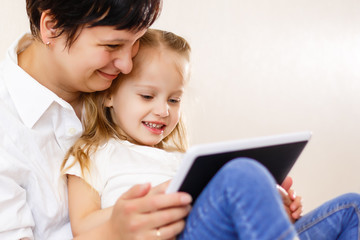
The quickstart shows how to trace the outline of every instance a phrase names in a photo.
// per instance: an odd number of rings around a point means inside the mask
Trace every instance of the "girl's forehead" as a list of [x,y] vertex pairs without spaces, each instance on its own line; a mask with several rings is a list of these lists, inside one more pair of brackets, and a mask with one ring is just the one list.
[[154,63],[162,63],[178,65],[180,68],[182,64],[184,68],[189,62],[188,59],[183,55],[180,53],[174,50],[168,48],[160,47],[148,47],[140,49],[138,55],[135,57],[134,62],[134,66],[135,68],[137,63],[140,67],[145,67],[149,64]]
[[163,55],[147,55],[146,57],[141,59],[142,61],[134,62],[134,67],[130,75],[124,77],[130,81],[139,82],[149,82],[153,81],[156,82],[160,79],[167,79],[168,82],[173,80],[180,81],[182,85],[187,72],[188,67],[185,61],[181,61],[178,57],[174,57]]

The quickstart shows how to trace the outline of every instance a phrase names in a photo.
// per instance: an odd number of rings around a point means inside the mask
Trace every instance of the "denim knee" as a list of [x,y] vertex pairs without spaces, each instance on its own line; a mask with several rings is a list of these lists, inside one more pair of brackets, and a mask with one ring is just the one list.
[[360,194],[356,193],[347,193],[342,195],[341,195],[336,198],[335,198],[334,202],[335,200],[340,206],[342,205],[346,205],[350,207],[353,207],[358,214],[360,214]]
[[354,203],[358,205],[360,204],[360,194],[356,193],[345,193],[347,194],[340,195],[338,198],[343,200],[345,202],[349,202]]
[[269,172],[262,164],[257,161],[253,159],[247,158],[235,158],[224,165],[221,169],[218,174],[226,176],[228,178],[236,178],[232,180],[240,179],[238,180],[245,179],[248,181],[254,180],[263,182],[270,181],[271,183],[275,181],[274,180],[272,176]]
[[[359,233],[360,203],[360,194],[354,193],[348,193],[339,196],[326,202],[315,209],[308,213],[298,220],[295,224],[297,230],[300,235],[301,239],[358,239]],[[342,238],[338,238],[341,234]]]

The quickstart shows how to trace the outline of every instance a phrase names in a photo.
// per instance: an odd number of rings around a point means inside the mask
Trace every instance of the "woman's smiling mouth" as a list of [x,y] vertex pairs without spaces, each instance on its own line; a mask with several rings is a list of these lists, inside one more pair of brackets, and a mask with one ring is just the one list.
[[117,77],[118,77],[119,74],[108,74],[103,72],[99,70],[96,71],[103,77],[109,80],[113,80]]

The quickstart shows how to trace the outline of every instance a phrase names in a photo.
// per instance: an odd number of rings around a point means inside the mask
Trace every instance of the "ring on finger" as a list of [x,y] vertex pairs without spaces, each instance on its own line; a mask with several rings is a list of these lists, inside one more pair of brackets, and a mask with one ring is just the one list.
[[157,240],[161,240],[161,235],[160,228],[157,228],[156,230],[156,234]]

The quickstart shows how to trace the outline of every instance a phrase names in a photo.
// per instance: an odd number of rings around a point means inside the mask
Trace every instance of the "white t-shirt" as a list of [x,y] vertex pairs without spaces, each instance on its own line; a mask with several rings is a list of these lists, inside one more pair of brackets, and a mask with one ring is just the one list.
[[23,46],[17,46],[18,41],[10,48],[5,60],[0,64],[0,203],[0,239],[18,239],[27,237],[31,239],[71,239],[72,237],[68,216],[66,183],[64,178],[60,178],[60,166],[64,156],[69,148],[80,135],[82,131],[82,126],[73,109],[68,103],[40,84],[17,65],[17,53],[28,46],[30,40],[21,42]]
[[[149,182],[154,186],[164,182],[172,178],[178,169],[181,160],[182,154],[178,152],[169,152],[156,148],[144,146],[136,145],[129,142],[115,139],[112,139],[105,144],[99,147],[95,153],[91,157],[90,174],[82,177],[80,165],[77,163],[66,172],[69,174],[78,176],[84,179],[98,192],[101,197],[101,204],[102,208],[113,206],[118,198],[133,185],[143,183]],[[67,165],[73,162],[74,158],[69,158]]]

